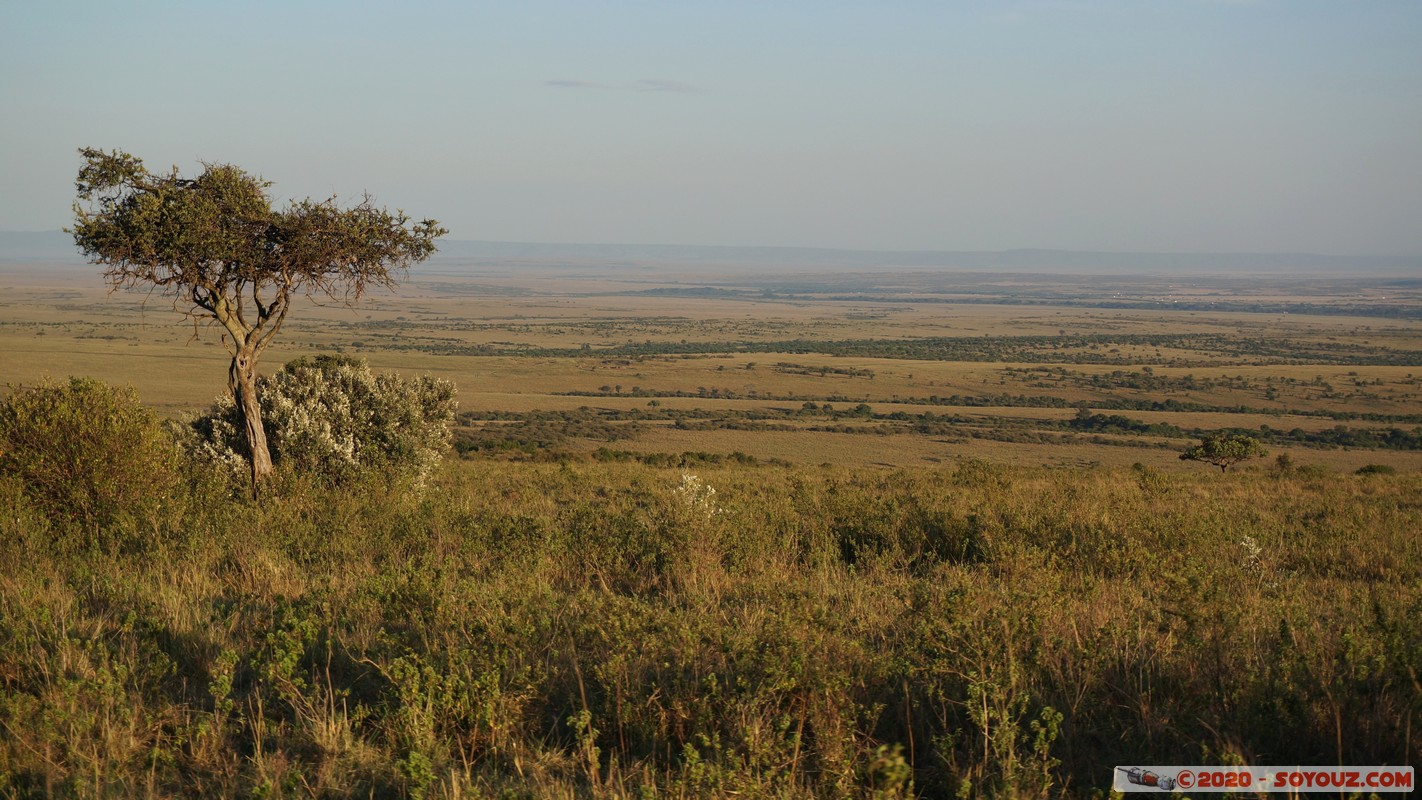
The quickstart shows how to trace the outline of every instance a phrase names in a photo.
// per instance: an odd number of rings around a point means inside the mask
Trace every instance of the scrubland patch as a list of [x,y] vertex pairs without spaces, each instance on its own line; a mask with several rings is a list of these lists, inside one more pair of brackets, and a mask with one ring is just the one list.
[[82,532],[46,518],[15,482],[0,483],[0,723],[0,784],[15,795],[263,795],[716,797],[1087,796],[1106,789],[1112,764],[1130,762],[1417,763],[1419,642],[1422,638],[1421,484],[1416,474],[1166,473],[1149,467],[1055,470],[1004,467],[969,457],[930,468],[883,470],[730,464],[664,469],[633,463],[448,461],[423,496],[373,482],[339,489],[289,481],[260,505],[191,485],[182,516],[137,535],[120,526],[95,547]]

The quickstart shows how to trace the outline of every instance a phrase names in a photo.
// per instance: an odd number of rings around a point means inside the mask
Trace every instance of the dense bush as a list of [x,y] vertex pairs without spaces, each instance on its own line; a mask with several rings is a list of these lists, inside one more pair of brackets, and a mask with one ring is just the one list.
[[16,391],[0,403],[0,473],[18,480],[26,497],[56,522],[96,529],[110,524],[120,517],[140,518],[156,513],[170,496],[177,479],[178,450],[154,414],[139,403],[134,389],[114,387],[91,379],[72,378],[66,383],[45,382],[34,388]]
[[[276,374],[258,379],[259,396],[273,461],[280,468],[338,483],[348,482],[377,470],[423,482],[448,448],[456,405],[454,384],[427,376],[409,380],[394,374],[373,374],[365,359],[324,355],[292,361]],[[247,449],[237,409],[230,396],[222,396],[208,413],[185,423],[183,440],[189,452],[203,460],[221,464],[240,475],[247,461]]]

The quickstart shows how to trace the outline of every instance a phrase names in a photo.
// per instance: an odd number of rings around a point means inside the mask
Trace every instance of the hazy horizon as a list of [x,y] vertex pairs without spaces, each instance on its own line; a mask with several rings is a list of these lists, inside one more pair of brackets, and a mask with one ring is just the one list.
[[392,8],[312,4],[9,4],[0,9],[0,106],[6,110],[0,161],[0,230],[52,232],[69,224],[79,146],[127,150],[157,169],[201,170],[200,161],[233,163],[273,181],[275,197],[353,197],[368,189],[379,203],[444,222],[456,240],[593,245],[776,247],[913,252],[1042,250],[1120,253],[1282,253],[1402,257],[1422,254],[1422,149],[1415,144],[1422,117],[1422,4],[1400,0],[1342,4],[1323,0],[984,1],[959,3],[531,3],[515,5],[419,2]]
[[[1236,276],[1242,271],[1259,277],[1289,274],[1318,278],[1362,275],[1411,279],[1422,274],[1422,255],[1383,256],[1358,254],[1338,255],[1272,252],[1245,253],[1084,251],[1026,248],[993,251],[881,250],[777,246],[693,245],[630,243],[515,242],[445,238],[429,263],[417,271],[424,275],[477,273],[486,268],[523,267],[664,267],[671,271],[689,267],[720,267],[739,272],[769,268],[787,268],[835,273],[857,270],[888,270],[1079,275],[1142,275],[1170,273],[1193,278]],[[60,231],[17,232],[0,230],[0,270],[13,273],[15,268],[37,263],[83,268],[89,265],[68,234]]]
[[[1355,252],[1340,253],[1276,250],[1211,251],[1207,250],[1097,250],[1066,248],[1014,247],[995,249],[959,249],[939,248],[921,249],[836,247],[796,244],[763,245],[740,243],[706,244],[682,242],[526,240],[510,240],[445,236],[438,240],[439,246],[468,245],[591,248],[628,248],[708,250],[822,251],[832,253],[931,254],[935,253],[994,254],[1019,253],[1061,253],[1065,254],[1122,256],[1138,255],[1190,257],[1194,256],[1299,257],[1335,260],[1359,259],[1394,260],[1401,262],[1422,262],[1422,252],[1378,253]],[[11,237],[49,236],[63,239],[67,247],[72,236],[62,228],[36,230],[0,229],[0,236]]]

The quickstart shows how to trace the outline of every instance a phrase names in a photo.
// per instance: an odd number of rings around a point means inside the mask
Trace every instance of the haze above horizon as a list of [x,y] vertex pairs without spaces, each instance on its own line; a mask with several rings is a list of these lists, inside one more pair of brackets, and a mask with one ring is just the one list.
[[69,224],[79,146],[126,149],[157,169],[201,170],[200,161],[231,162],[271,180],[278,197],[374,194],[378,202],[445,222],[454,239],[956,251],[1043,249],[1131,252],[1271,252],[1422,255],[1422,147],[1422,4],[1401,0],[1342,3],[1319,0],[1017,0],[952,3],[540,2],[517,4],[406,3],[396,7],[328,3],[146,3],[136,9],[96,2],[0,5],[0,187],[0,230],[53,230]]

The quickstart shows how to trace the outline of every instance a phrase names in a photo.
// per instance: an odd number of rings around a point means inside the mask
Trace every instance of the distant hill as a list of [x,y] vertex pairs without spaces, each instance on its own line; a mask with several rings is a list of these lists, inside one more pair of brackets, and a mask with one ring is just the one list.
[[1247,273],[1305,272],[1309,273],[1408,272],[1422,270],[1422,256],[1349,256],[1285,253],[1136,253],[1025,249],[1001,251],[885,251],[812,248],[596,244],[552,244],[472,241],[452,241],[441,244],[441,258],[446,261],[489,262],[587,263],[594,261],[632,265],[652,265],[660,263],[795,267],[800,268],[869,269],[934,268],[977,271],[1087,273],[1121,274],[1138,272]]
[[[1135,253],[1026,249],[999,251],[887,251],[814,248],[617,244],[571,244],[449,240],[443,242],[431,265],[445,269],[507,265],[555,267],[595,265],[653,267],[659,264],[702,264],[722,267],[818,269],[836,270],[923,269],[1080,274],[1166,273],[1223,274],[1303,273],[1388,274],[1422,272],[1422,256],[1350,256],[1286,253]],[[36,232],[0,232],[0,262],[85,263],[68,234],[58,231]]]

